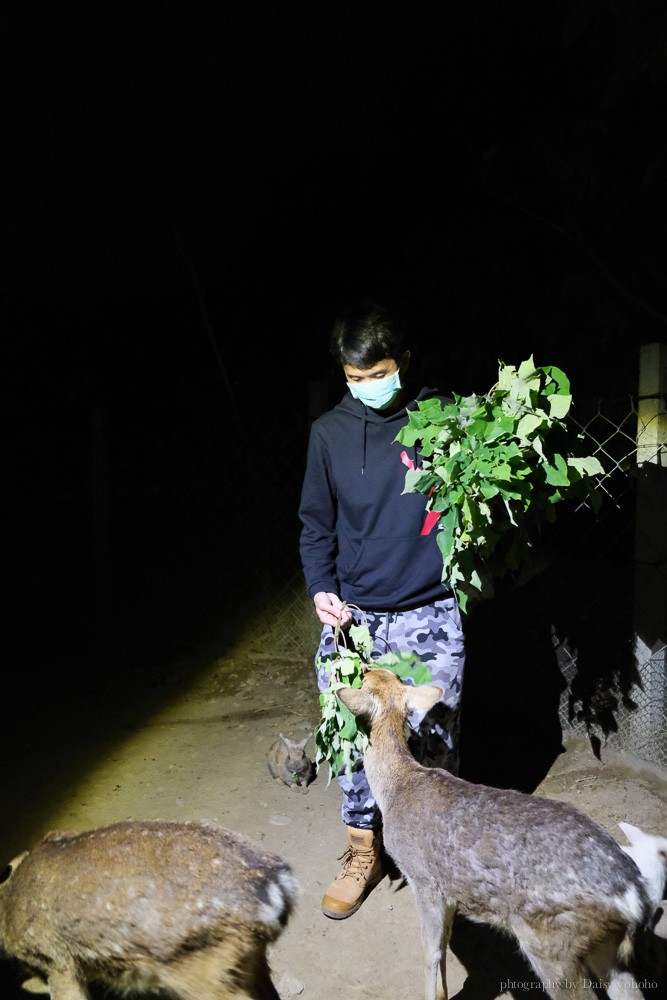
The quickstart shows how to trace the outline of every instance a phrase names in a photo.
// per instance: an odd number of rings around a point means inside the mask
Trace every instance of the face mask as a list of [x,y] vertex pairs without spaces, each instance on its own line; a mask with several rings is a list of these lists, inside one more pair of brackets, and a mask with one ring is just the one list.
[[347,382],[347,385],[353,397],[358,399],[364,404],[374,409],[381,410],[385,409],[393,403],[401,389],[400,369],[384,378],[365,383],[356,384]]

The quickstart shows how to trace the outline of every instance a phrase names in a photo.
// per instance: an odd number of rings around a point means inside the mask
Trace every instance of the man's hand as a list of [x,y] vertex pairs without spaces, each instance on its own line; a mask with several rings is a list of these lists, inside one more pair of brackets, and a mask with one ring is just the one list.
[[344,603],[335,593],[319,592],[314,595],[313,600],[317,615],[322,624],[328,624],[335,628],[339,621],[344,629],[352,619],[352,613],[349,608],[344,607]]

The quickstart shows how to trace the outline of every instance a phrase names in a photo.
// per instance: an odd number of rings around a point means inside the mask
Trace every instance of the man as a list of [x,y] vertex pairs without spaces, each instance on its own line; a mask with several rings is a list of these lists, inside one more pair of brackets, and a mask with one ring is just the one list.
[[[344,603],[359,607],[373,639],[373,656],[400,651],[415,652],[443,691],[443,698],[424,719],[411,719],[413,752],[420,760],[456,771],[457,721],[464,663],[464,640],[458,606],[452,590],[442,584],[442,557],[437,544],[437,529],[422,534],[425,518],[425,496],[413,493],[403,495],[406,464],[419,465],[418,455],[404,453],[394,437],[408,421],[407,409],[416,409],[416,401],[434,396],[451,403],[450,399],[424,387],[412,394],[406,381],[410,358],[400,326],[385,308],[370,301],[341,314],[332,331],[330,352],[334,362],[342,367],[349,391],[339,404],[313,422],[299,512],[301,523],[300,553],[307,589],[323,627],[316,659],[329,660],[335,654],[334,629],[338,623],[347,628],[354,614]],[[337,777],[343,792],[342,816],[348,833],[348,846],[342,857],[342,870],[323,894],[322,909],[326,916],[339,920],[354,914],[383,875],[381,817],[360,763],[351,774]],[[321,691],[328,685],[328,672],[320,667],[317,680]]]

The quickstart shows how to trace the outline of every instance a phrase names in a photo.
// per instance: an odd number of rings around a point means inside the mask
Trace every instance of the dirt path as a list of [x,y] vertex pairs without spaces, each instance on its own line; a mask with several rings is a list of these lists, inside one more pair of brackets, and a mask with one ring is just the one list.
[[[177,682],[158,691],[137,684],[117,697],[97,698],[97,712],[75,711],[69,725],[64,713],[46,708],[38,726],[17,725],[4,782],[0,850],[6,861],[52,828],[83,829],[126,818],[209,818],[247,834],[290,860],[303,888],[298,912],[270,954],[274,976],[281,998],[302,997],[306,1000],[401,1000],[422,995],[421,952],[416,911],[409,888],[384,880],[352,920],[328,921],[319,910],[322,892],[338,869],[337,857],[345,847],[338,786],[322,771],[306,794],[298,794],[270,778],[266,753],[279,732],[300,738],[318,722],[319,706],[312,664],[287,657],[267,658],[247,646],[231,648],[187,687]],[[605,751],[600,764],[584,741],[567,740],[567,752],[559,757],[537,792],[573,802],[621,840],[617,823],[623,819],[654,832],[667,832],[667,775],[617,754]],[[459,958],[450,955],[450,996],[465,1000],[489,1000],[501,994],[500,982],[530,978],[505,945],[484,932],[458,926],[452,945]],[[27,996],[16,988],[16,970],[3,966],[2,1000]]]

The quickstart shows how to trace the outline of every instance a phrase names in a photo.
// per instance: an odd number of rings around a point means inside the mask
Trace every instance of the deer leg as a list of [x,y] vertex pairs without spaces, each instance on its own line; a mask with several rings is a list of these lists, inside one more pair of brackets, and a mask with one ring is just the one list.
[[422,943],[424,960],[425,990],[425,1000],[437,1000],[438,986],[438,971],[441,975],[445,1000],[447,1000],[446,965],[446,957],[456,904],[453,900],[448,900],[425,886],[413,883],[413,889],[420,918]]

